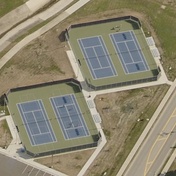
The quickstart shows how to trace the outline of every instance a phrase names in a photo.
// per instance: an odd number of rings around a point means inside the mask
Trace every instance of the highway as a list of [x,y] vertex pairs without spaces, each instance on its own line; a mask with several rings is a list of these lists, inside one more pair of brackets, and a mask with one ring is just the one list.
[[164,108],[158,119],[151,129],[151,130],[146,138],[143,143],[142,143],[140,148],[127,168],[123,176],[156,176],[158,175],[160,170],[167,159],[169,154],[172,150],[175,145],[176,141],[176,91],[174,91],[173,95],[172,95],[167,104]]

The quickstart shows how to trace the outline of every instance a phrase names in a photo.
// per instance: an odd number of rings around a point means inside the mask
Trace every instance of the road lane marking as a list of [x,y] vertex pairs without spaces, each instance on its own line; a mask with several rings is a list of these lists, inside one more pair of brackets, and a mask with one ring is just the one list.
[[[155,157],[152,161],[148,162],[147,160],[147,163],[154,163],[154,162],[160,153],[160,152],[162,149],[164,145],[167,141],[167,139],[168,139],[170,135],[169,134],[165,141],[162,142],[164,142],[159,149],[156,155],[155,156]],[[146,170],[145,168],[145,176],[147,174],[152,164],[150,164],[150,167]],[[175,123],[173,129],[172,127],[172,131],[176,126],[176,123]],[[151,147],[151,151],[152,151],[154,147],[154,145],[152,149]],[[158,142],[156,139],[155,144]],[[172,134],[171,132],[170,134]],[[150,153],[151,155],[151,152]]]
[[[149,165],[147,164],[152,162],[153,163],[156,159],[163,147],[172,132],[176,125],[176,122],[175,122],[173,127],[170,131],[165,138],[166,138],[164,142],[163,140],[164,143],[163,143],[155,156],[155,157],[151,162],[150,160],[151,155],[152,151],[154,148],[157,142],[161,140],[159,138],[162,136],[158,136],[151,148],[148,155],[145,168],[144,171],[144,176],[146,176],[146,175],[151,167],[152,164],[150,164],[149,168],[148,166]],[[175,115],[176,109],[176,108],[175,108],[169,118],[166,123],[162,129],[163,132],[166,131],[164,130],[172,118],[176,117]]]

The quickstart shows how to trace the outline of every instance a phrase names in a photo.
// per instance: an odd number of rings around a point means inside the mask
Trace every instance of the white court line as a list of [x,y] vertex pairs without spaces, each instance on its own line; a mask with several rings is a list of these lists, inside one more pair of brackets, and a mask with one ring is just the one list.
[[[97,60],[100,66],[100,70],[101,69],[103,68],[97,54],[95,50],[95,47],[92,47],[95,54]],[[94,69],[93,70],[94,72]]]
[[[48,130],[50,133],[51,138],[53,142],[56,141],[57,141],[54,131],[51,125],[46,111],[45,110],[44,105],[42,101],[40,101],[39,105],[42,111],[43,116],[45,121],[46,127],[47,125]],[[52,133],[51,131],[52,129]]]
[[26,130],[27,135],[30,141],[31,145],[35,144],[35,142],[32,136],[32,134],[28,124],[26,120],[25,115],[21,106],[23,104],[19,103],[21,104],[17,104],[18,109],[20,113],[21,118],[24,126]]
[[[146,70],[149,70],[150,67],[149,67],[148,62],[146,60],[145,56],[144,55],[141,48],[140,45],[133,31],[130,31],[130,35],[133,36],[133,38],[135,42],[134,43],[135,43],[135,46],[140,49],[139,50],[138,52],[141,57],[142,61],[145,63],[144,66],[145,66]],[[139,51],[141,51],[139,52]],[[148,66],[146,67],[146,66]],[[148,68],[147,68],[148,67]]]
[[[140,61],[138,62],[128,63],[125,65],[135,64],[142,63],[144,62]],[[146,71],[145,69],[144,71]],[[140,72],[141,72],[141,71],[140,70]]]
[[[113,34],[111,35],[110,33],[110,37],[113,44],[113,46],[115,50],[119,56],[121,65],[124,71],[124,73],[129,74],[128,70],[125,63],[122,55],[120,50],[118,46],[118,43],[117,45]],[[125,69],[126,67],[126,71]]]
[[86,64],[87,62],[87,67],[93,79],[97,79],[97,78],[93,70],[93,68],[89,59],[90,59],[88,56],[83,44],[82,45],[82,40],[80,39],[77,40],[81,42],[78,42],[79,46],[81,49],[81,51],[83,55],[85,58]]
[[[133,58],[127,44],[125,43],[127,42],[124,42],[130,56],[133,64],[134,62]],[[126,63],[126,65],[127,65],[127,64]]]
[[[89,49],[90,48],[102,46],[101,44],[99,45],[95,45],[87,47],[83,47],[86,49]],[[78,40],[79,40],[79,39],[78,38]]]
[[111,70],[113,74],[112,76],[118,75],[114,65],[112,61],[111,62],[111,57],[108,55],[110,55],[106,46],[103,39],[102,40],[102,36],[98,36],[100,37],[98,38],[102,46],[103,50],[106,55],[105,55],[109,64],[109,65],[111,68]]
[[[134,41],[132,38],[131,40],[119,41],[120,42],[116,41],[115,42],[119,44],[122,43],[127,42]],[[128,32],[130,32],[129,30]]]
[[[79,118],[82,124],[83,128],[87,137],[88,136],[90,135],[89,130],[86,123],[85,122],[83,118],[82,113],[79,107],[76,99],[74,95],[72,95],[71,98],[75,105],[76,110]],[[87,134],[85,128],[86,126],[88,133],[89,134]],[[76,107],[76,105],[77,105],[77,106]],[[81,113],[78,113],[79,112]],[[80,114],[81,114],[81,115],[80,116]],[[84,125],[83,126],[83,124],[84,124]]]
[[[103,67],[104,69],[109,68],[111,67],[109,66],[107,67]],[[102,68],[96,68],[98,69],[93,69],[96,70],[100,70]]]
[[[34,115],[35,122],[39,131],[39,134],[41,134],[41,132],[40,128],[36,119],[36,117],[32,111],[33,117]],[[28,124],[29,124],[29,123],[28,122]]]
[[[54,106],[55,106],[55,108],[53,107],[54,108],[54,112],[57,112],[55,114],[56,116],[61,129],[63,130],[61,130],[65,139],[69,139],[68,135],[65,130],[64,124],[63,124],[61,116],[55,103],[55,99],[53,98],[52,98]],[[63,129],[61,125],[62,123],[63,127]],[[60,125],[60,121],[61,121],[61,123]],[[64,129],[65,133],[63,131]],[[66,137],[65,135],[66,132]],[[58,119],[60,118],[60,120]]]
[[36,112],[41,110],[39,108],[38,110],[26,111],[25,112],[23,111],[25,113]]

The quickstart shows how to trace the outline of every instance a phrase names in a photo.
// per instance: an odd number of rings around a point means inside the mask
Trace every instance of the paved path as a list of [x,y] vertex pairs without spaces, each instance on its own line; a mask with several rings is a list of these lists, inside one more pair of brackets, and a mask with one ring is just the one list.
[[51,1],[52,0],[29,0],[24,4],[18,7],[7,14],[0,18],[0,27],[1,25],[0,35],[7,31],[15,25],[19,23],[28,17],[33,14],[38,10]]
[[[47,20],[53,16],[60,12],[65,8],[71,3],[74,1],[72,0],[61,0],[55,4],[43,12],[42,12],[23,22],[17,26],[15,27],[6,34],[0,39],[0,52],[2,51],[16,39],[26,32],[26,30],[28,30],[41,23],[42,22]],[[41,4],[42,6],[42,3]]]

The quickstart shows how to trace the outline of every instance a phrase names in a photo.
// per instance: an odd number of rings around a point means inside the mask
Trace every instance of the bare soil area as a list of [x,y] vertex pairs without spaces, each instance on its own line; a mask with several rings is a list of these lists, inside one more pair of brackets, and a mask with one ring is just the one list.
[[6,120],[1,120],[0,123],[0,147],[5,148],[7,148],[11,142],[12,141],[12,137],[7,124]]
[[37,159],[36,162],[38,162],[49,167],[51,167],[56,170],[58,170],[62,172],[71,176],[76,176],[84,165],[91,155],[93,154],[94,150],[95,149],[89,149],[91,150],[87,150],[70,153],[61,155],[51,156],[45,158]]

